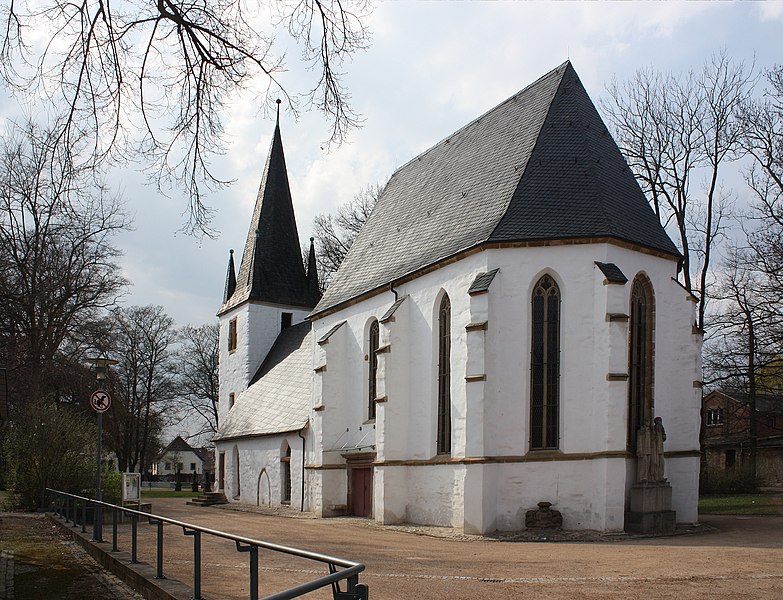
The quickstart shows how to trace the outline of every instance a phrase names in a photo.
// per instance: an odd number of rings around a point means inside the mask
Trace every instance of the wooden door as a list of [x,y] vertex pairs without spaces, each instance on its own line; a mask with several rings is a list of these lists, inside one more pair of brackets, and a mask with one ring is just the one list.
[[365,468],[355,468],[351,469],[351,505],[353,515],[361,517],[367,517],[371,516],[372,510],[372,467]]
[[225,490],[225,452],[219,452],[219,485],[218,490]]

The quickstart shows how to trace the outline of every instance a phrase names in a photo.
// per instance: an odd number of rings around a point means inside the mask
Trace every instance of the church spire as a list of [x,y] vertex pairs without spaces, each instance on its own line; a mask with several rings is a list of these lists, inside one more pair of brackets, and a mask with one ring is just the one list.
[[314,245],[314,238],[311,237],[308,257],[307,274],[307,282],[310,299],[316,304],[320,300],[321,294],[319,285],[315,250]]
[[230,254],[228,264],[226,280],[224,291],[224,303],[228,301],[232,296],[236,288],[236,280],[234,260],[233,258],[234,250],[230,248]]
[[303,264],[287,172],[279,123],[279,102],[278,113],[271,146],[262,179],[248,233],[237,279],[237,301],[254,300],[301,307],[309,309],[315,305],[318,299],[311,299],[308,282]]

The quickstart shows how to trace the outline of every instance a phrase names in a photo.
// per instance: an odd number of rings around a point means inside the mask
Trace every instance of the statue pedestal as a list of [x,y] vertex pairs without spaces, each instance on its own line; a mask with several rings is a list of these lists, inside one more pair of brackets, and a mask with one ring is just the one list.
[[676,512],[671,510],[672,502],[672,487],[666,480],[659,482],[634,484],[631,489],[630,512],[626,513],[626,532],[655,535],[666,535],[674,533],[676,524]]

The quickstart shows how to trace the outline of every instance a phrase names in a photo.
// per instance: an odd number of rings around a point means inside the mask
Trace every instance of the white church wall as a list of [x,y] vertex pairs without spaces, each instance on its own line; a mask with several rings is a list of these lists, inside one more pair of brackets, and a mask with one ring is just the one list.
[[525,511],[537,508],[537,502],[552,502],[552,508],[562,512],[564,529],[623,530],[624,469],[626,462],[622,459],[596,459],[589,461],[551,461],[544,465],[532,463],[497,464],[497,513],[495,528],[501,531],[512,531],[524,529]]
[[407,508],[405,518],[407,522],[438,526],[459,527],[463,526],[465,465],[457,464],[443,464],[412,467],[407,468],[408,488]]
[[[306,317],[309,311],[284,306],[247,302],[221,315],[219,321],[219,372],[220,376],[219,399],[219,416],[222,421],[230,409],[229,395],[234,393],[234,400],[247,388],[250,381],[268,353],[281,330],[282,312],[292,313],[292,324],[301,323]],[[229,323],[235,319],[237,324],[237,341],[236,350],[228,351]]]
[[672,485],[672,507],[677,513],[677,522],[693,522],[697,521],[699,454],[701,354],[702,335],[694,330],[695,316],[695,304],[689,294],[672,279],[676,274],[675,266],[671,261],[646,255],[639,257],[637,253],[621,248],[612,248],[612,259],[623,271],[629,279],[626,292],[626,306],[630,305],[630,289],[634,278],[641,271],[651,279],[655,302],[655,367],[653,399],[655,416],[661,416],[667,435],[664,449],[667,454],[665,461],[665,475]]
[[[698,346],[690,330],[691,308],[682,289],[673,282],[675,262],[608,244],[585,245],[494,249],[472,255],[394,288],[400,297],[408,295],[392,322],[381,327],[382,345],[387,339],[391,346],[380,370],[386,402],[378,405],[376,439],[375,517],[385,522],[406,520],[486,531],[493,527],[514,529],[523,525],[525,511],[545,499],[562,505],[567,527],[621,530],[626,492],[627,386],[628,321],[608,316],[628,314],[632,278],[642,270],[652,279],[656,300],[656,316],[667,315],[656,323],[656,410],[671,433],[665,450],[693,450],[698,441],[698,406],[692,384],[698,364]],[[370,319],[381,317],[395,299],[385,292],[315,322],[316,340],[342,319],[347,321],[330,346],[324,383],[340,374],[340,388],[323,385],[325,446],[343,436],[349,445],[365,434],[367,394],[366,333]],[[530,302],[533,288],[544,273],[553,276],[561,291],[560,447],[555,451],[529,451]],[[426,464],[441,461],[435,454],[437,389],[437,312],[443,292],[448,293],[452,311],[451,387],[452,409],[452,460],[467,457],[525,457],[524,461],[495,465]],[[687,460],[666,467],[678,481],[674,494],[678,519],[690,519],[697,469]],[[344,502],[348,482],[343,471],[323,474],[324,505]],[[500,268],[486,296],[471,298],[466,292],[477,274],[493,268]],[[624,285],[606,285],[594,261],[615,262],[630,280]],[[465,326],[486,315],[487,331],[465,332]],[[487,381],[465,383],[465,377],[484,368]]]
[[[219,451],[226,450],[226,495],[229,500],[251,505],[276,506],[281,504],[283,497],[283,464],[281,459],[285,454],[285,444],[289,444],[291,451],[290,469],[291,477],[291,496],[290,505],[297,509],[301,507],[302,441],[296,433],[292,434],[264,436],[230,441],[219,444]],[[236,463],[236,452],[239,456],[239,493],[237,498]]]

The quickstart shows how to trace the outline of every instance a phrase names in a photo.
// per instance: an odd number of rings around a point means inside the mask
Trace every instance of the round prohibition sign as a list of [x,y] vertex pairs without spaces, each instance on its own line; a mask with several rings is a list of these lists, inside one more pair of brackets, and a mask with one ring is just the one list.
[[95,412],[102,413],[108,410],[111,405],[111,399],[109,393],[104,390],[97,390],[90,396],[90,404]]

